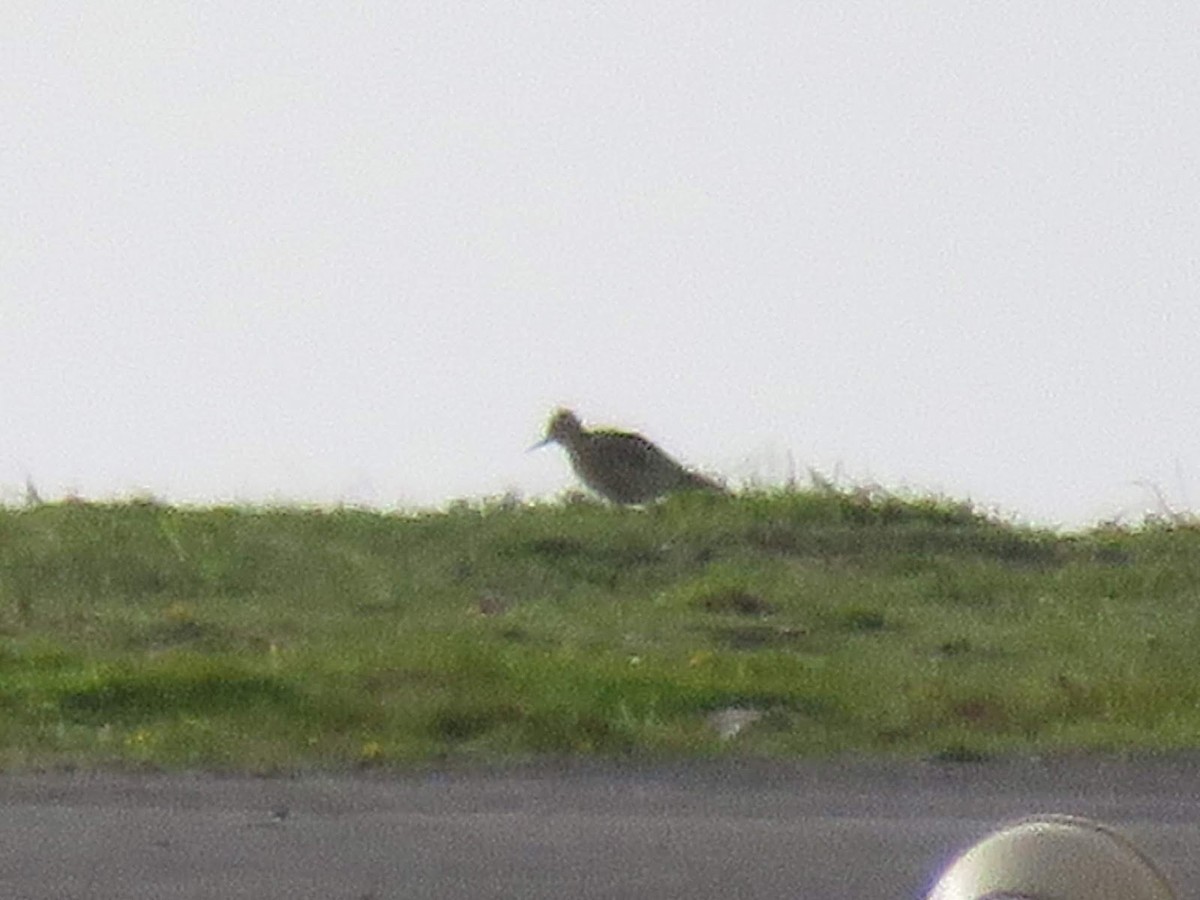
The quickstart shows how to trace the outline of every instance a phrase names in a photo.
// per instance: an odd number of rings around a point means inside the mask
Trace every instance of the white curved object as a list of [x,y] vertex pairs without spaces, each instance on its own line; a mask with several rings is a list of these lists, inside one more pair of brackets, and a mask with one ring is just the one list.
[[1175,900],[1175,893],[1153,863],[1128,840],[1101,823],[1077,817],[1054,815],[1024,819],[989,835],[962,854],[947,868],[929,895],[928,900]]

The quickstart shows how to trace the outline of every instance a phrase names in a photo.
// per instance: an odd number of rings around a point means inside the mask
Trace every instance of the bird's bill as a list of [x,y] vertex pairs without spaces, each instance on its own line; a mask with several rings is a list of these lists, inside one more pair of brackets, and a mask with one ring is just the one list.
[[539,441],[527,448],[526,453],[543,447],[552,442],[551,438],[547,437]]

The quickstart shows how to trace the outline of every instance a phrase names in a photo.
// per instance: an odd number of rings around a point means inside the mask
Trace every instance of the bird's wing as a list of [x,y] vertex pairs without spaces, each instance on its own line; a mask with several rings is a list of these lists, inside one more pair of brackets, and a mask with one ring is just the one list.
[[688,469],[652,442],[638,434],[616,432],[610,434],[614,439],[618,439],[621,446],[620,453],[631,469],[635,471],[653,470],[659,473],[665,480],[675,482],[670,489],[686,489],[711,491],[719,493],[727,493],[727,489],[719,483],[703,475]]
[[614,431],[595,431],[592,437],[599,443],[601,451],[614,470],[630,471],[635,473],[667,467],[682,468],[676,461],[650,441],[638,434]]

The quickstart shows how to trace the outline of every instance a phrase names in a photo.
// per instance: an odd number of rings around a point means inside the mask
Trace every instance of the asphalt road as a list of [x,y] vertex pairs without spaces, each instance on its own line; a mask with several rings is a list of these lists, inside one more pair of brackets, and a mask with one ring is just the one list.
[[0,777],[0,897],[55,900],[169,898],[373,898],[687,898],[803,898],[817,900],[921,897],[936,872],[956,853],[1005,820],[1037,812],[1063,812],[1097,817],[1123,829],[1157,861],[1185,898],[1200,895],[1200,756],[1130,762],[1088,759],[977,764],[695,764],[656,768],[542,767],[502,773],[443,772],[402,777],[362,776],[276,778],[70,774]]

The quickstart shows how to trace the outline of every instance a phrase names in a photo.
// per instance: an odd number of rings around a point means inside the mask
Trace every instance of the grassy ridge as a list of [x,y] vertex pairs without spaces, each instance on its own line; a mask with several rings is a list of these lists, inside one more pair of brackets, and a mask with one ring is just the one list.
[[[558,505],[461,505],[444,512],[397,516],[351,509],[183,509],[151,504],[56,504],[0,511],[0,768],[105,764],[270,769],[526,758],[540,755],[827,754],[851,750],[958,758],[1026,750],[1175,748],[1200,744],[1200,681],[1196,656],[1200,591],[1200,529],[1164,525],[1063,536],[998,523],[956,504],[823,490],[677,498],[642,511],[574,501]],[[719,735],[713,718],[730,709],[750,710],[757,720],[728,741]]]

